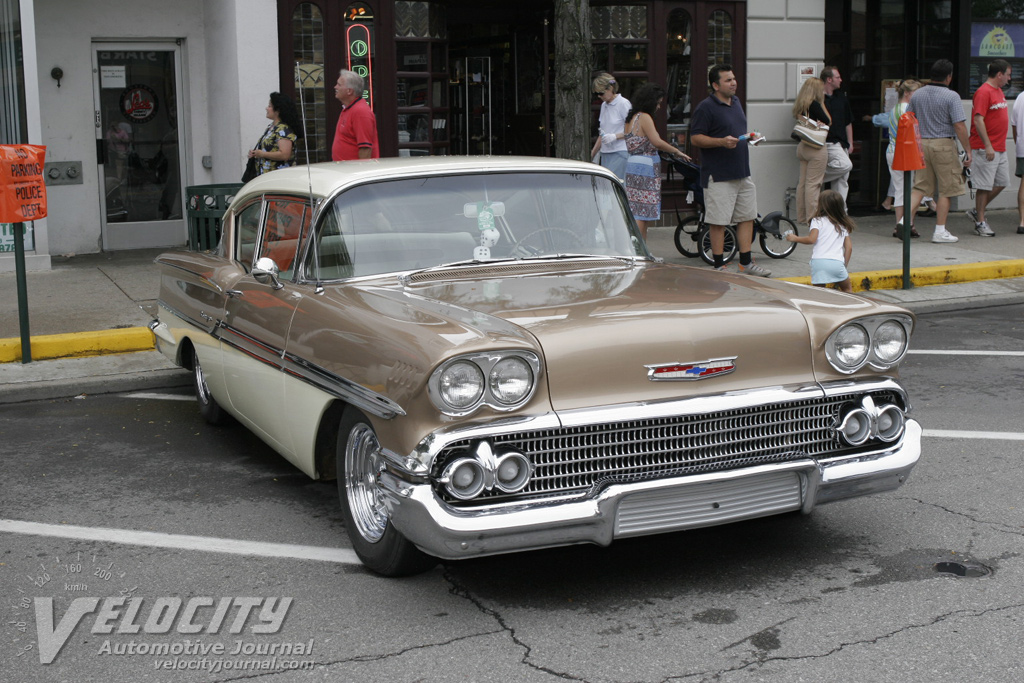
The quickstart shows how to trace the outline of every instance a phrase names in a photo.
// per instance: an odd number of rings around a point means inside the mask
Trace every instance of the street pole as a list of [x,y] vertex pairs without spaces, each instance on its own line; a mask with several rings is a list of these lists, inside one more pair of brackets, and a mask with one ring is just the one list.
[[25,261],[24,236],[24,223],[15,223],[12,225],[14,232],[16,275],[19,321],[22,355],[22,364],[32,363],[27,294],[27,283]]
[[913,288],[910,270],[910,245],[912,225],[912,221],[916,216],[916,207],[911,205],[912,197],[913,171],[902,171],[904,176],[903,221],[903,279],[902,290]]

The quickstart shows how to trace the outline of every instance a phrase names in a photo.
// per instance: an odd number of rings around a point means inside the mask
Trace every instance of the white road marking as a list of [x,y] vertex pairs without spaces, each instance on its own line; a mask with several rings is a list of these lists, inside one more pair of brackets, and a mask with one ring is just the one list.
[[939,350],[917,349],[912,349],[907,351],[908,355],[951,355],[974,356],[1024,356],[1024,351],[994,351],[972,350]]
[[149,392],[137,392],[135,393],[123,394],[124,397],[131,398],[180,401],[196,401],[195,396],[191,394],[173,394]]
[[971,439],[1010,440],[1024,440],[1024,433],[1004,432],[974,431],[940,430],[926,429],[922,432],[924,437]]
[[98,541],[142,546],[268,557],[321,561],[345,564],[361,564],[354,551],[348,549],[261,542],[211,537],[181,535],[107,528],[49,524],[0,519],[0,532],[91,541]]

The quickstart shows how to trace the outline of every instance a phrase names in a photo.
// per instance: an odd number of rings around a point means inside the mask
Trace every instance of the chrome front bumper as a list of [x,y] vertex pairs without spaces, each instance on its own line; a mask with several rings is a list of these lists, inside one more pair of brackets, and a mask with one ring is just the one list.
[[821,463],[810,459],[652,481],[608,485],[596,497],[560,502],[508,505],[472,510],[456,509],[440,500],[428,484],[410,484],[385,472],[379,481],[396,529],[426,553],[444,559],[457,559],[583,543],[609,545],[614,539],[723,524],[797,510],[809,513],[818,504],[893,490],[903,485],[920,456],[922,430],[918,422],[908,419],[903,440],[893,448],[872,455]]

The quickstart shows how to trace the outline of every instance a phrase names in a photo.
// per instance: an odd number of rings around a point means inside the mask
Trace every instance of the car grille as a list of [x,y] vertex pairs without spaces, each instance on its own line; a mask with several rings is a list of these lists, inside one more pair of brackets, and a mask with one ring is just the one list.
[[[871,441],[855,448],[840,443],[832,429],[844,405],[862,400],[864,394],[860,393],[750,407],[713,413],[649,419],[495,435],[489,438],[496,452],[512,449],[525,454],[535,465],[534,475],[525,489],[514,495],[489,490],[471,501],[459,501],[439,487],[438,494],[449,503],[463,507],[557,496],[587,495],[610,483],[642,481],[791,461],[811,457],[819,459],[873,451],[885,444]],[[447,445],[435,460],[433,473],[435,479],[448,461],[469,455],[476,440],[461,440]],[[905,409],[901,395],[886,390],[868,393],[879,404],[893,403]]]

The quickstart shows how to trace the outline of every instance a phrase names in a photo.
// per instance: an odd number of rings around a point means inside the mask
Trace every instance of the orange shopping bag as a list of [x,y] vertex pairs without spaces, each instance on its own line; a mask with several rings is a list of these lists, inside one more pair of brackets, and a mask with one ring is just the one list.
[[892,167],[893,171],[912,171],[925,169],[925,165],[918,120],[913,112],[905,112],[899,119]]

